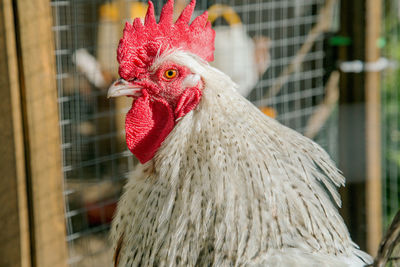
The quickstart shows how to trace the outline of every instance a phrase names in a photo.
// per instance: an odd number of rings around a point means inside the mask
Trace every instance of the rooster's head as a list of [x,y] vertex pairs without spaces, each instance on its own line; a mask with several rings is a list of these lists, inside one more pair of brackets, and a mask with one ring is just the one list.
[[192,0],[182,13],[175,23],[173,23],[173,0],[168,0],[162,10],[158,25],[155,19],[153,4],[150,0],[144,23],[137,17],[132,24],[126,23],[122,39],[120,41],[117,53],[120,79],[113,83],[108,92],[108,97],[125,96],[133,97],[133,104],[126,117],[126,139],[128,147],[141,163],[149,161],[154,155],[162,143],[174,127],[178,120],[196,107],[200,101],[204,84],[199,74],[194,71],[189,62],[185,58],[196,58],[202,61],[212,61],[213,59],[215,33],[207,19],[207,11],[198,17],[189,25],[190,20],[195,6],[195,0]]

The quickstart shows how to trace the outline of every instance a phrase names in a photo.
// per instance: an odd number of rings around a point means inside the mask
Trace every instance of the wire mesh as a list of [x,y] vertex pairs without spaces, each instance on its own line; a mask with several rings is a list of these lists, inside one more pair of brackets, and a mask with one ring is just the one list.
[[[398,1],[390,0],[383,0],[383,18],[382,25],[383,45],[382,54],[389,60],[391,68],[387,68],[382,74],[381,84],[382,122],[382,185],[383,227],[387,229],[400,208],[400,112],[399,106],[400,100],[400,69],[397,64],[400,60],[400,5]],[[398,266],[400,263],[400,244],[398,241],[388,261],[388,266]]]
[[[101,266],[108,264],[111,256],[107,236],[111,219],[125,179],[137,163],[124,144],[123,118],[130,104],[126,100],[110,101],[106,98],[107,87],[117,76],[116,49],[124,21],[144,12],[135,1],[118,0],[114,1],[92,0],[51,0],[54,22],[53,30],[56,40],[57,79],[62,140],[65,203],[70,266]],[[201,12],[216,3],[229,5],[237,12],[243,24],[242,37],[249,40],[254,46],[255,58],[263,58],[255,82],[249,86],[250,90],[246,96],[261,108],[267,108],[267,113],[286,125],[300,132],[305,132],[311,116],[325,97],[324,85],[326,78],[325,67],[328,63],[324,51],[324,35],[317,36],[300,64],[288,75],[288,79],[274,96],[268,96],[269,89],[276,84],[276,79],[293,61],[313,27],[318,21],[319,10],[325,5],[325,0],[279,0],[257,1],[243,0],[217,1],[197,0],[196,12]],[[336,159],[337,126],[336,113],[334,109],[322,128],[316,136],[316,140]],[[214,22],[217,33],[230,27],[226,20],[219,18]],[[163,1],[154,1],[157,15],[159,14]],[[257,45],[261,45],[260,55],[256,53]],[[242,70],[248,68],[242,65]]]
[[393,68],[386,69],[382,74],[382,154],[382,167],[383,207],[383,220],[385,228],[388,227],[396,213],[400,208],[400,115],[400,111],[399,107],[400,99],[400,69],[397,67],[400,60],[400,5],[398,1],[388,0],[384,0],[382,30],[383,36],[386,43],[382,50],[383,56],[389,59]]

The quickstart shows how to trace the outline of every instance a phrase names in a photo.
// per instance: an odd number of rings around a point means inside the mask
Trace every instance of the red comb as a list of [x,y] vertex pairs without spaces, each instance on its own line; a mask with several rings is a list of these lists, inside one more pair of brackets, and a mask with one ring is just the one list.
[[197,1],[192,0],[188,6],[183,10],[180,16],[174,24],[173,21],[173,12],[174,0],[168,0],[162,9],[158,25],[154,14],[154,7],[151,1],[148,2],[149,5],[145,19],[144,26],[140,19],[136,18],[132,24],[126,23],[122,38],[120,41],[117,53],[117,59],[120,64],[119,71],[120,76],[127,80],[140,77],[144,73],[145,73],[157,54],[161,54],[168,49],[181,49],[197,55],[207,61],[213,61],[214,43],[215,33],[207,19],[208,15],[207,11],[198,17],[189,25],[190,19]]

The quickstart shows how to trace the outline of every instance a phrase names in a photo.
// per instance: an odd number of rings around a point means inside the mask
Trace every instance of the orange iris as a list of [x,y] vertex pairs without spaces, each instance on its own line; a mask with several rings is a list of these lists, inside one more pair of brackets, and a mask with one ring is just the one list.
[[164,75],[167,79],[171,79],[175,77],[176,77],[177,73],[178,72],[174,69],[170,69],[166,71],[165,71]]

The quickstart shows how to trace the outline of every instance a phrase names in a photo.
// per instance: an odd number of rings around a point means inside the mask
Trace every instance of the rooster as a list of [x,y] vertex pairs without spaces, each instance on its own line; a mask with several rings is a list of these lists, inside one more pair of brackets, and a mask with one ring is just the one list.
[[128,148],[141,162],[131,176],[125,187],[112,225],[111,236],[114,246],[114,266],[361,266],[372,261],[371,257],[354,244],[337,209],[341,202],[336,188],[344,184],[344,178],[325,151],[317,144],[265,115],[237,92],[236,84],[227,76],[207,63],[213,60],[215,34],[207,20],[207,11],[190,22],[195,5],[194,0],[183,10],[177,21],[173,24],[173,0],[168,0],[162,10],[158,24],[155,18],[153,5],[150,1],[144,24],[139,18],[126,25],[117,52],[120,78],[109,88],[108,97],[124,96],[133,97],[132,106],[126,116],[126,139]]

